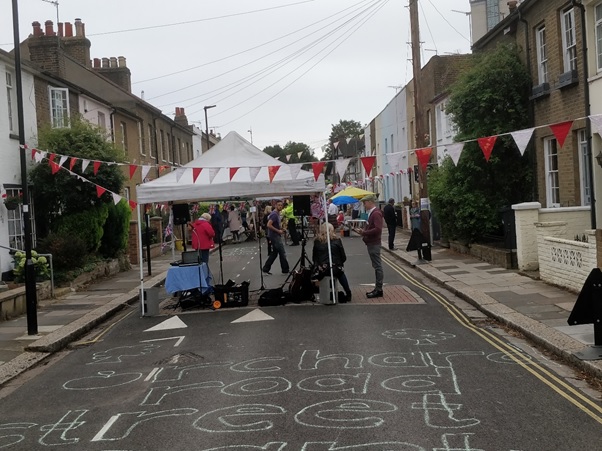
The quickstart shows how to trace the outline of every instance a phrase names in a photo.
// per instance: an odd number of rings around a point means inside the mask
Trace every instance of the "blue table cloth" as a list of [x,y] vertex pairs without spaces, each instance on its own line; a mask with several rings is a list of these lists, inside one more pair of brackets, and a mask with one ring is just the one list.
[[203,294],[209,292],[212,288],[212,275],[206,264],[200,264],[202,265],[182,266],[173,266],[168,269],[165,285],[166,291],[170,293],[200,288]]

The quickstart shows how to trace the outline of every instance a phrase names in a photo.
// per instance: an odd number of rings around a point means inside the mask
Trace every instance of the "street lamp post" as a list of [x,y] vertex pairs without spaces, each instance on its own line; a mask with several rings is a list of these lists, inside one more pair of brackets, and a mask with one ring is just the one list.
[[22,207],[24,230],[24,241],[26,257],[25,271],[26,307],[28,335],[37,335],[38,331],[37,316],[37,299],[35,267],[32,260],[31,224],[29,206],[29,197],[27,181],[27,171],[25,141],[25,131],[23,107],[23,95],[21,65],[20,46],[18,11],[18,0],[12,0],[14,43],[15,71],[19,136],[22,195],[23,202]]
[[209,131],[207,114],[207,110],[213,108],[217,106],[215,105],[211,105],[209,106],[205,106],[203,107],[204,111],[206,128],[206,138],[207,150],[209,150],[210,142],[209,135]]

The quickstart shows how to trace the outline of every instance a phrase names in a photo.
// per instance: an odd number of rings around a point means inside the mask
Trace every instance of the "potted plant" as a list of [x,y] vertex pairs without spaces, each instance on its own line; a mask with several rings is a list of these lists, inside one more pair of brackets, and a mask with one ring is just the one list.
[[[50,278],[50,269],[48,261],[46,257],[38,255],[36,251],[32,250],[31,254],[36,276],[36,281],[42,281]],[[15,282],[20,283],[25,281],[25,272],[26,256],[25,252],[17,251],[14,255],[14,265],[13,274]]]
[[16,210],[18,207],[22,202],[22,198],[19,196],[10,196],[6,194],[2,194],[4,206],[8,210]]

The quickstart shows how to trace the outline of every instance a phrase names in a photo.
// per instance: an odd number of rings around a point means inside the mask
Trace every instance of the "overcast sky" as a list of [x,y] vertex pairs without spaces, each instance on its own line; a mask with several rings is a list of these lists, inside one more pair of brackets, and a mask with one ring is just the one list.
[[[232,129],[251,141],[259,148],[294,141],[316,148],[327,142],[332,125],[343,119],[369,123],[395,95],[395,86],[405,85],[412,78],[408,0],[74,0],[59,0],[58,12],[61,23],[80,18],[85,24],[87,37],[92,41],[91,57],[125,56],[132,75],[132,92],[162,109],[165,114],[173,116],[176,107],[184,107],[189,121],[205,129],[203,106],[217,105],[208,111],[210,128],[224,136]],[[433,54],[466,53],[470,52],[468,16],[451,10],[469,11],[469,0],[419,0],[423,65]],[[19,0],[20,37],[22,41],[30,34],[32,21],[57,20],[57,6],[43,0]],[[5,50],[11,50],[13,41],[11,1],[6,0],[0,5],[0,45]]]

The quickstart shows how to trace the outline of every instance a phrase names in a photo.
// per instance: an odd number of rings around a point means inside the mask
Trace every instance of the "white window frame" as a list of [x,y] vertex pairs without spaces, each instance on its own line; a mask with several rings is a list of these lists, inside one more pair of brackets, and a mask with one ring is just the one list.
[[558,158],[558,144],[556,138],[548,138],[544,140],[544,152],[546,195],[546,206],[549,208],[556,207],[560,207],[560,190],[559,181]]
[[160,141],[160,158],[162,162],[165,162],[166,161],[165,156],[165,142],[163,129],[159,131]]
[[[69,93],[68,89],[64,88],[49,87],[49,100],[51,123],[52,128],[68,128],[70,121],[70,114]],[[61,106],[56,103],[57,99],[61,101]],[[60,99],[57,97],[60,93]]]
[[148,147],[151,159],[157,159],[157,156],[153,154],[152,150],[153,148],[153,136],[154,132],[153,128],[151,124],[147,124]]
[[128,151],[127,144],[127,125],[124,121],[120,121],[120,127],[121,141],[120,143],[123,151],[127,156],[127,149]]
[[590,176],[591,158],[589,157],[588,146],[588,141],[585,128],[578,131],[579,166],[580,172],[581,198],[581,206],[587,206],[591,205],[591,189],[592,185]]
[[597,72],[602,72],[602,2],[601,2],[594,6],[594,32],[596,47]]
[[139,151],[142,156],[146,156],[145,148],[144,144],[143,127],[142,122],[138,121],[138,133],[139,147]]
[[548,60],[547,56],[546,35],[546,27],[542,26],[536,29],[536,41],[537,57],[538,77],[538,81],[540,85],[549,81],[548,76]]
[[577,69],[577,56],[576,37],[575,20],[574,7],[562,12],[561,21],[562,41],[564,73]]
[[167,149],[167,159],[168,163],[172,163],[173,165],[173,160],[172,141],[172,136],[170,133],[166,133]]
[[98,111],[97,114],[98,126],[101,128],[106,131],[106,116],[104,112]]
[[12,73],[6,70],[6,90],[7,96],[8,118],[9,132],[12,133],[17,132],[14,122],[13,105],[14,107],[13,96],[13,92]]
[[[7,210],[8,242],[9,247],[14,249],[25,250],[25,235],[23,219],[23,204],[19,204],[15,210]],[[35,248],[36,242],[36,231],[34,218],[35,214],[32,203],[29,201],[32,243]],[[16,197],[20,196],[22,192],[20,188],[6,188],[6,195]]]

